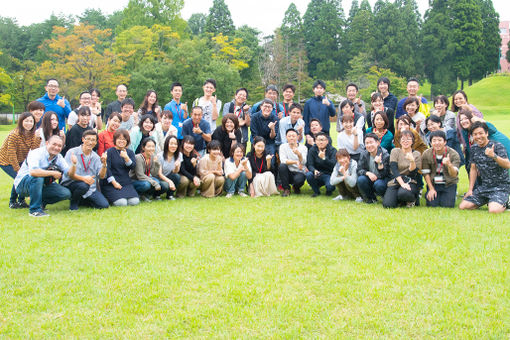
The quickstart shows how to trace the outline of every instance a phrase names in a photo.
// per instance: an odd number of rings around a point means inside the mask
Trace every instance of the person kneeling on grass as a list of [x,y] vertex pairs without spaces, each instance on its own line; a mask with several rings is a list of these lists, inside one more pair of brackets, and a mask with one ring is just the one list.
[[184,136],[181,142],[181,153],[183,158],[182,163],[180,167],[179,173],[181,176],[180,181],[178,188],[177,197],[181,198],[187,196],[193,197],[195,194],[197,189],[200,185],[201,181],[197,174],[197,168],[199,155],[194,149],[195,145],[195,141],[193,136],[188,135]]
[[330,185],[336,185],[339,191],[339,195],[332,199],[335,200],[343,200],[347,198],[351,198],[356,200],[359,203],[363,202],[356,184],[357,182],[357,161],[351,158],[349,152],[345,149],[339,149],[336,153],[336,164],[330,178]]
[[46,142],[46,146],[32,150],[28,154],[27,158],[23,163],[14,181],[17,194],[24,197],[30,196],[29,215],[33,217],[41,217],[50,216],[43,211],[45,204],[52,204],[64,200],[70,199],[71,195],[70,190],[56,183],[56,181],[62,177],[62,174],[74,175],[75,167],[70,167],[60,153],[64,143],[62,138],[58,135],[52,135]]
[[247,156],[249,160],[253,175],[249,185],[251,197],[270,196],[278,193],[275,182],[275,177],[271,170],[271,164],[274,156],[267,153],[265,146],[266,146],[264,137],[256,136],[253,140],[252,149]]
[[456,192],[458,180],[458,169],[460,165],[460,157],[458,153],[447,145],[445,132],[441,130],[437,130],[430,133],[430,139],[432,148],[425,151],[422,156],[422,174],[424,175],[428,190],[426,194],[427,206],[436,207],[447,207],[452,208],[455,206]]
[[306,164],[308,149],[303,145],[298,143],[298,131],[292,128],[291,128],[286,131],[286,142],[280,146],[279,155],[280,155],[279,176],[284,190],[281,195],[285,197],[290,195],[290,184],[293,184],[294,192],[299,195],[300,189],[305,182]]
[[202,182],[200,189],[202,196],[208,198],[218,196],[222,193],[223,187],[225,180],[223,176],[222,156],[221,151],[221,144],[216,140],[212,140],[207,146],[207,154],[200,158],[198,165],[198,173]]
[[390,158],[390,167],[393,178],[389,183],[383,199],[383,206],[386,208],[395,208],[400,203],[406,204],[409,207],[414,207],[419,194],[419,188],[417,184],[419,175],[418,171],[421,166],[421,154],[411,148],[414,142],[414,134],[408,130],[402,131],[400,140],[401,148],[395,148],[391,151]]
[[[507,169],[510,169],[510,161],[507,155],[507,151],[501,143],[489,140],[489,128],[486,123],[477,121],[472,124],[470,133],[475,143],[471,145],[471,154],[470,163],[471,169],[469,173],[469,189],[459,207],[461,209],[476,209],[483,205],[488,204],[488,209],[490,213],[499,213],[504,212],[507,207],[510,193],[510,177]],[[474,187],[477,180],[477,176],[479,176],[478,184]]]
[[315,141],[315,145],[310,148],[307,157],[307,164],[308,172],[306,173],[306,177],[309,184],[313,191],[312,197],[320,196],[320,186],[326,186],[326,195],[330,197],[335,188],[334,186],[330,184],[330,177],[336,162],[336,149],[329,144],[328,134],[321,132],[317,134]]
[[390,168],[389,163],[390,155],[385,149],[381,147],[379,137],[373,133],[368,133],[365,137],[365,146],[366,150],[362,151],[358,164],[357,171],[358,178],[357,183],[358,188],[365,202],[370,204],[378,201],[376,195],[383,197],[387,188],[387,184],[390,179]]
[[96,178],[105,179],[107,167],[106,160],[106,152],[101,158],[92,150],[97,144],[98,136],[97,132],[93,130],[88,130],[83,133],[82,140],[82,145],[71,149],[67,151],[65,158],[68,164],[72,164],[76,169],[73,176],[64,174],[62,185],[68,188],[72,194],[70,202],[70,210],[78,210],[79,205],[84,203],[98,209],[108,208],[109,204],[107,200],[100,191],[97,190],[96,183]]
[[141,145],[142,153],[135,155],[136,163],[135,168],[130,171],[130,176],[133,180],[133,186],[139,195],[141,200],[147,202],[151,201],[148,196],[152,195],[155,200],[160,200],[160,195],[168,193],[169,189],[169,180],[160,180],[162,174],[161,169],[161,165],[155,153],[156,147],[156,142],[151,138],[147,137],[142,140]]
[[225,180],[224,188],[227,193],[226,197],[229,198],[233,196],[237,190],[239,196],[244,197],[248,196],[245,192],[247,181],[252,178],[252,172],[250,164],[247,158],[244,157],[245,153],[245,147],[240,143],[236,143],[231,147],[230,157],[226,159],[224,164]]

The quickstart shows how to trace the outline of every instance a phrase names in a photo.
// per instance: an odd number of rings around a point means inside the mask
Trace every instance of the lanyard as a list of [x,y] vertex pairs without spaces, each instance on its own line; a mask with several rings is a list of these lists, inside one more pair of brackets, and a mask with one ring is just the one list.
[[89,164],[85,165],[85,162],[83,154],[80,155],[81,157],[82,162],[85,172],[88,172],[91,162],[92,157],[89,158],[88,163]]
[[144,155],[143,152],[141,155],[144,161],[144,172],[146,176],[150,176],[151,174],[151,158],[149,158],[149,164],[147,167],[147,160]]
[[290,114],[287,112],[287,107],[286,103],[283,103],[284,113],[284,117],[286,117]]
[[[262,169],[264,162],[264,157],[261,158],[261,163],[259,169],[258,168],[258,173],[262,173]],[[257,167],[257,157],[254,155],[255,166]]]
[[445,150],[443,156],[443,157],[440,164],[438,164],[436,154],[434,148],[433,151],[433,156],[436,166],[436,174],[440,174],[442,171],[443,165],[443,161],[446,156],[447,158],[447,148],[445,145]]
[[177,103],[175,100],[176,110],[180,123],[181,122],[183,121],[183,115],[184,117],[183,110],[181,108],[180,103]]

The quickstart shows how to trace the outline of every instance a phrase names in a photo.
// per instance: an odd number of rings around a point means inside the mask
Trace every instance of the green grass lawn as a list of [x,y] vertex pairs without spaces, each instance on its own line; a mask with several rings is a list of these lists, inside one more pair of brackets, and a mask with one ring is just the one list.
[[[491,217],[485,209],[469,212],[452,209],[417,208],[388,210],[380,206],[331,201],[329,197],[310,198],[309,190],[302,196],[262,198],[198,198],[147,203],[128,208],[111,208],[102,212],[84,208],[70,214],[67,201],[49,207],[50,218],[30,219],[25,211],[7,209],[11,180],[0,171],[0,213],[2,217],[0,245],[0,336],[7,338],[71,337],[82,338],[355,338],[419,338],[434,337],[457,338],[508,338],[510,334],[510,277],[508,270],[510,258],[509,213]],[[479,88],[468,97],[502,131],[510,136],[510,124],[506,118],[508,105],[475,102]],[[459,194],[467,189],[466,174],[462,169]],[[11,128],[1,127],[1,141]]]

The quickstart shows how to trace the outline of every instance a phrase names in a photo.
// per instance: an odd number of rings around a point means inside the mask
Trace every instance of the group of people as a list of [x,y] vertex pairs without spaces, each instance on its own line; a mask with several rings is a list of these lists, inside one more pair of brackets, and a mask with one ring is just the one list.
[[[381,197],[383,206],[389,208],[419,205],[422,189],[426,185],[425,199],[428,207],[455,207],[459,169],[464,164],[469,177],[469,188],[459,205],[459,209],[474,209],[486,204],[491,213],[505,212],[510,195],[509,158],[510,140],[484,119],[482,113],[469,103],[464,91],[455,91],[451,110],[447,96],[437,96],[430,108],[426,99],[418,95],[419,83],[414,77],[407,82],[408,96],[399,101],[390,91],[390,80],[381,76],[369,104],[361,100],[356,83],[346,85],[346,99],[339,104],[338,113],[333,102],[327,98],[325,81],[317,80],[313,86],[314,96],[301,105],[293,100],[296,89],[291,83],[282,88],[283,102],[278,102],[279,90],[272,84],[265,89],[265,98],[251,106],[247,104],[248,89],[237,89],[233,100],[224,104],[215,96],[216,82],[208,78],[203,85],[204,96],[194,100],[191,110],[181,101],[183,86],[179,82],[171,85],[172,100],[161,109],[156,91],[149,90],[138,110],[125,85],[120,83],[116,88],[117,99],[104,109],[101,104],[99,90],[83,91],[79,97],[79,106],[72,111],[68,100],[59,95],[59,84],[55,78],[47,82],[45,95],[28,105],[27,111],[19,116],[16,128],[10,132],[0,149],[0,167],[14,180],[9,203],[10,208],[29,208],[29,215],[36,217],[48,216],[45,205],[69,199],[71,211],[84,205],[96,208],[136,205],[140,202],[190,196],[216,197],[222,194],[257,197],[262,196],[300,194],[305,181],[312,188],[312,197],[320,196],[322,186],[327,196],[334,196],[334,200],[352,199],[357,202],[374,203]],[[330,133],[330,121],[337,116],[337,149],[333,145]],[[30,205],[24,200],[30,196]]]

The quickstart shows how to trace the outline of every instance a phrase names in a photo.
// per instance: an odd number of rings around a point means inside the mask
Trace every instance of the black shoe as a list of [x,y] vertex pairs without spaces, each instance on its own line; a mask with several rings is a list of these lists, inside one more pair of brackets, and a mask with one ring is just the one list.
[[326,196],[332,196],[332,191],[326,191]]
[[20,208],[19,203],[20,202],[10,202],[9,204],[9,208],[12,209],[18,209]]
[[30,215],[28,216],[35,217],[47,217],[50,215],[48,214],[43,211],[36,211],[28,214]]
[[21,200],[23,201],[18,201],[18,207],[22,209],[25,208],[29,208],[29,205],[24,201],[26,200]]
[[320,195],[319,193],[314,193],[310,196],[314,198]]
[[285,189],[281,192],[281,196],[284,197],[286,197],[290,195],[290,191],[289,189]]
[[301,192],[300,188],[299,187],[295,187],[294,185],[293,189],[295,194],[300,194]]

